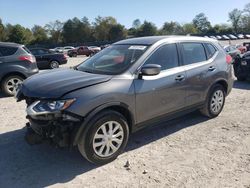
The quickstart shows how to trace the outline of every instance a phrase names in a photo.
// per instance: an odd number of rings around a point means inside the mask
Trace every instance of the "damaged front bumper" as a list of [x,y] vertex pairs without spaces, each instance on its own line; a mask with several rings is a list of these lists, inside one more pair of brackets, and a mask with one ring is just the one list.
[[28,105],[26,110],[27,114],[27,119],[30,121],[27,124],[27,132],[25,137],[27,142],[30,144],[37,144],[43,141],[47,140],[51,143],[61,147],[73,146],[74,139],[77,132],[83,120],[83,118],[65,111],[58,111],[50,112],[52,111],[36,112],[35,107],[40,101],[35,101],[30,104],[26,101]]

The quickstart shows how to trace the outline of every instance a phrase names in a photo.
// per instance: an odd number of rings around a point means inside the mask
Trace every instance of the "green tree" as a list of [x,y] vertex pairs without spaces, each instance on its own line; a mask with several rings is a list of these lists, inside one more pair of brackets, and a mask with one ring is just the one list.
[[197,34],[198,32],[196,28],[193,23],[187,23],[182,26],[184,34]]
[[140,28],[141,24],[141,21],[138,19],[136,19],[133,21],[132,28],[136,29],[136,30]]
[[229,21],[231,22],[235,33],[238,33],[241,27],[242,11],[238,9],[234,9],[228,14],[229,16]]
[[52,42],[57,44],[61,42],[62,42],[62,32],[63,26],[64,24],[58,20],[57,20],[53,22],[49,22],[51,23],[45,25],[45,28],[48,33],[49,33],[50,39]]
[[120,24],[115,24],[117,25],[112,25],[109,32],[109,38],[107,38],[111,41],[115,41],[123,39],[127,36],[127,32],[124,26]]
[[205,15],[204,13],[199,13],[201,14],[196,15],[194,19],[193,20],[193,24],[198,31],[198,32],[203,34],[207,33],[210,28],[211,28],[211,24],[208,20],[208,19]]
[[39,44],[48,42],[48,37],[45,29],[42,27],[38,25],[34,25],[34,27],[32,29],[33,35],[33,39],[32,43],[37,44]]
[[22,27],[21,25],[17,24],[18,25],[10,26],[9,24],[9,27],[10,31],[9,29],[8,41],[22,44],[26,44],[30,43],[30,42],[32,39],[32,32],[27,28]]
[[72,19],[70,19],[64,23],[62,34],[64,42],[69,43],[74,43],[79,42],[84,43],[82,42],[90,41],[92,37],[91,36],[92,31],[91,26],[89,22],[87,17],[85,17],[80,20],[76,17],[71,20]]
[[0,41],[5,41],[6,39],[5,28],[4,23],[3,25],[1,18],[0,20]]
[[143,36],[153,36],[157,34],[157,28],[154,24],[150,22],[144,21],[144,22],[138,30],[139,31],[135,34],[140,37]]
[[109,39],[109,33],[112,26],[117,25],[117,22],[115,18],[111,17],[103,17],[97,16],[99,17],[95,18],[95,22],[93,23],[94,27],[94,35],[95,39],[100,41],[104,41]]
[[180,35],[184,33],[182,26],[177,22],[176,22],[170,21],[172,22],[165,22],[163,25],[162,29],[160,30],[160,34],[163,35]]

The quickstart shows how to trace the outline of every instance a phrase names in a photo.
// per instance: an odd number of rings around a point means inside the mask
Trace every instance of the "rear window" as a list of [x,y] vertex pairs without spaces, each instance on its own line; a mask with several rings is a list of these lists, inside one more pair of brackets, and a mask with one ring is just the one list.
[[206,50],[207,54],[207,59],[210,59],[217,51],[217,49],[211,44],[205,43]]
[[3,56],[10,56],[16,53],[16,52],[18,48],[16,47],[0,47],[0,54]]
[[202,62],[207,60],[205,51],[204,47],[202,43],[197,43],[187,42],[189,43],[184,43],[180,44],[182,45],[183,52],[184,64],[187,65],[195,63]]

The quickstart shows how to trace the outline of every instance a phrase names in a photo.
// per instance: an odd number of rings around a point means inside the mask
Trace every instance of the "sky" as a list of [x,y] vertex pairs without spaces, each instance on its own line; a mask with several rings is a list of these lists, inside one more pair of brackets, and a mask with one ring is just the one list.
[[90,22],[93,22],[95,17],[100,16],[112,16],[116,18],[118,22],[128,28],[132,26],[133,21],[138,18],[142,22],[145,20],[155,23],[159,28],[167,21],[177,21],[180,23],[184,23],[191,22],[195,15],[204,12],[212,24],[228,23],[228,13],[235,8],[243,9],[245,4],[250,3],[250,0],[170,0],[92,0],[88,1],[80,0],[0,0],[0,17],[4,23],[20,24],[31,29],[35,24],[43,26],[48,23],[56,20],[65,21],[71,18],[76,17],[81,18],[85,16],[88,17]]

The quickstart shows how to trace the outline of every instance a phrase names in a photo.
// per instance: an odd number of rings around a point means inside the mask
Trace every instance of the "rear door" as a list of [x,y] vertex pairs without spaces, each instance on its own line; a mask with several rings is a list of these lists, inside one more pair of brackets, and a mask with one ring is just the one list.
[[150,64],[159,64],[162,68],[160,74],[155,76],[143,76],[142,79],[134,79],[135,86],[136,96],[136,111],[138,124],[154,118],[179,110],[185,106],[186,84],[186,75],[185,71],[183,67],[179,66],[179,58],[177,49],[177,45],[173,43],[174,44],[166,44],[157,49],[146,61],[143,65]]
[[209,43],[193,42],[184,42],[179,45],[181,46],[182,62],[187,75],[187,94],[186,96],[187,106],[195,105],[203,102],[206,96],[206,92],[215,75],[217,71],[217,67],[214,59],[216,55],[217,50],[213,45]]

